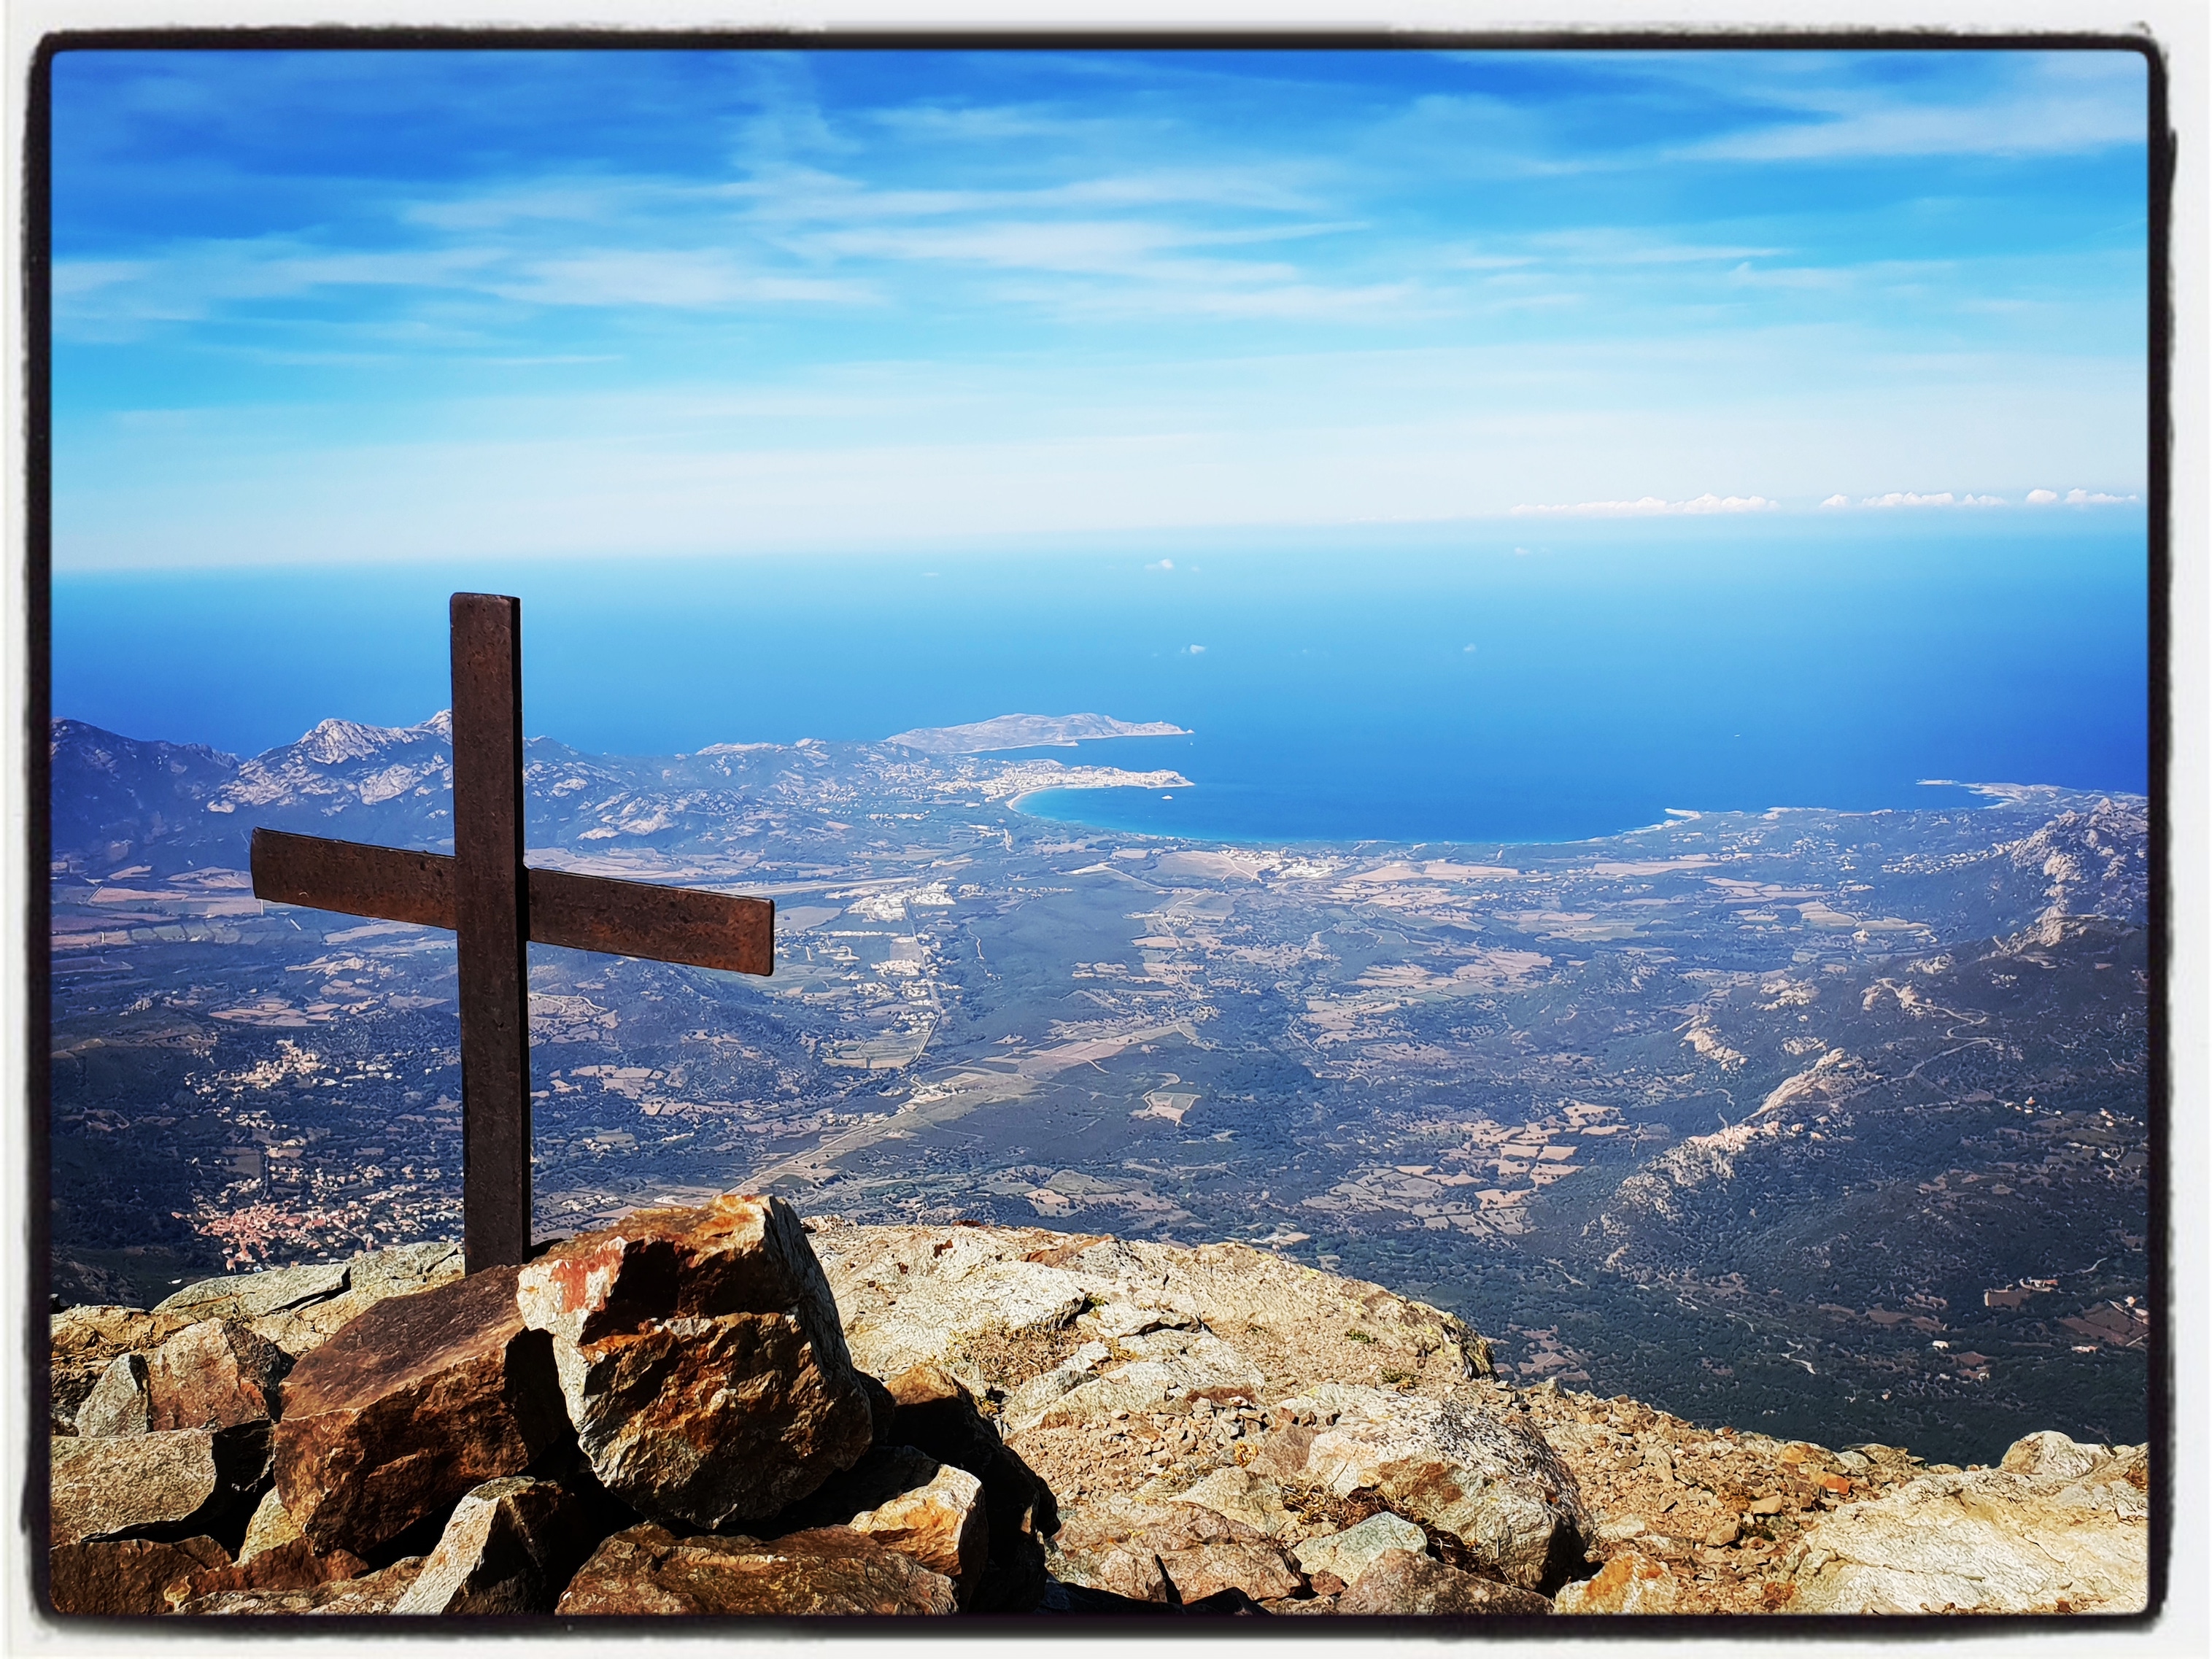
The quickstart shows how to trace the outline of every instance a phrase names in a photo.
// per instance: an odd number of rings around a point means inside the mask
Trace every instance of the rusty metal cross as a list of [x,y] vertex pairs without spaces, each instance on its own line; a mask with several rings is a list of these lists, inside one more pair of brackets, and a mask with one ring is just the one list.
[[264,900],[455,930],[458,940],[463,1104],[465,1260],[468,1272],[525,1261],[530,1249],[532,1208],[527,945],[531,942],[767,975],[773,971],[774,904],[766,900],[526,867],[525,861],[519,599],[459,592],[451,598],[453,854],[448,856],[255,829],[250,852],[254,894]]

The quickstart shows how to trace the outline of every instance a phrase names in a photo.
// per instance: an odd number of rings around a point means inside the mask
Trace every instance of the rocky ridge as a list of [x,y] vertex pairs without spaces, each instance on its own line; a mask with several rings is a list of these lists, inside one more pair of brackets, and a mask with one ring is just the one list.
[[1692,1425],[1632,1401],[1499,1382],[1483,1339],[1452,1314],[1244,1245],[1176,1246],[1025,1228],[804,1223],[781,1200],[730,1194],[697,1209],[647,1211],[542,1250],[531,1264],[463,1278],[451,1246],[424,1246],[190,1285],[155,1309],[74,1308],[54,1315],[51,1600],[57,1612],[90,1614],[1093,1613],[1539,1617],[1557,1614],[2141,1611],[2148,1596],[2148,1451],[2031,1435],[1990,1468],[1929,1466],[1894,1446],[1831,1448]]

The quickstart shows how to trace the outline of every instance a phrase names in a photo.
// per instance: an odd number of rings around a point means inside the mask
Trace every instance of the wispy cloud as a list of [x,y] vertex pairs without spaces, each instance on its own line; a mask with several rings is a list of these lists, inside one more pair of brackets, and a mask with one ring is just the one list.
[[2146,142],[2143,60],[2133,53],[2019,53],[1988,82],[1962,88],[1929,80],[1905,85],[1821,85],[1769,80],[1752,89],[1772,111],[1766,120],[1672,150],[1676,159],[1771,162],[1950,155],[2023,156],[2072,154]]
[[881,303],[884,296],[869,283],[851,279],[763,272],[720,250],[607,250],[526,264],[511,276],[484,283],[485,289],[501,297],[545,305],[609,307],[651,306],[708,310],[744,306],[823,305],[846,307]]
[[[2100,478],[2114,495],[2042,492],[2036,506],[2103,507],[2140,484],[2143,340],[2142,167],[2124,148],[2143,101],[2124,56],[2052,53],[933,54],[792,53],[84,55],[59,71],[56,235],[58,557],[128,561],[233,547],[252,525],[268,549],[377,544],[686,550],[1200,525],[1756,514],[1832,496],[1870,518],[1890,479]],[[1708,481],[1757,478],[1770,495],[1698,493]]]
[[1560,505],[1519,504],[1510,509],[1514,516],[1631,517],[1677,514],[1737,514],[1778,510],[1780,502],[1759,495],[1723,497],[1709,492],[1694,497],[1671,501],[1659,496],[1646,496],[1632,500],[1603,500]]

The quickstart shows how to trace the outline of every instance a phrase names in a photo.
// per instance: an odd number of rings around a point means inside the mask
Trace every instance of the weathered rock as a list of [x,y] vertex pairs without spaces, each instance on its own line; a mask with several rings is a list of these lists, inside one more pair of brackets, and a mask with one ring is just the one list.
[[986,1243],[954,1238],[946,1252],[929,1261],[930,1272],[901,1276],[898,1300],[879,1314],[851,1316],[846,1328],[854,1362],[886,1380],[920,1364],[937,1364],[957,1371],[971,1391],[983,1389],[987,1381],[967,1358],[978,1337],[1018,1338],[1065,1328],[1085,1304],[1088,1287],[1081,1276],[1060,1268],[1020,1261],[999,1260]]
[[194,1577],[181,1600],[240,1590],[276,1591],[309,1589],[331,1582],[353,1579],[370,1571],[368,1563],[345,1551],[318,1553],[308,1540],[301,1537],[259,1551],[251,1558],[219,1565]]
[[2079,1479],[2113,1455],[2112,1447],[2076,1442],[2057,1431],[2044,1431],[2030,1434],[2014,1443],[2005,1453],[1998,1467],[2006,1471],[2026,1474],[2057,1477],[2069,1480]]
[[1249,1466],[1253,1471],[1279,1479],[1303,1477],[1312,1443],[1320,1429],[1315,1425],[1285,1423],[1273,1430],[1261,1444]]
[[216,1428],[276,1418],[280,1411],[280,1386],[293,1361],[283,1350],[238,1323],[207,1319],[167,1338],[148,1358],[149,1426],[155,1431],[192,1428]]
[[118,1355],[80,1406],[76,1414],[75,1427],[78,1436],[96,1437],[143,1434],[151,1427],[146,1357],[135,1352]]
[[49,1595],[52,1607],[57,1613],[106,1616],[138,1616],[168,1613],[187,1596],[194,1576],[228,1563],[228,1555],[216,1540],[200,1535],[167,1543],[147,1540],[83,1541],[62,1546],[50,1551]]
[[966,1386],[943,1367],[923,1364],[893,1377],[887,1389],[897,1406],[890,1431],[894,1438],[976,1476],[981,1482],[989,1530],[988,1564],[970,1602],[975,1611],[1027,1611],[1036,1607],[1048,1582],[1042,1540],[1060,1525],[1056,1500],[1048,1487],[1013,1450],[1002,1443],[997,1429],[981,1415]]
[[270,1615],[355,1616],[390,1613],[424,1565],[424,1557],[407,1557],[380,1570],[354,1578],[328,1581],[306,1589],[226,1590],[198,1596],[178,1607],[180,1613],[214,1615]]
[[1299,1569],[1317,1580],[1323,1574],[1333,1575],[1343,1586],[1356,1583],[1369,1565],[1387,1550],[1398,1549],[1420,1555],[1427,1551],[1427,1540],[1419,1526],[1384,1510],[1343,1531],[1309,1540],[1297,1545],[1292,1554]]
[[313,1349],[380,1302],[460,1279],[465,1267],[459,1246],[446,1241],[395,1247],[356,1258],[344,1265],[344,1288],[332,1296],[270,1310],[251,1319],[251,1329],[296,1357]]
[[1346,1615],[1492,1616],[1540,1616],[1552,1613],[1552,1603],[1540,1594],[1473,1575],[1411,1551],[1392,1550],[1381,1553],[1339,1600],[1336,1611]]
[[1168,1583],[1157,1551],[1123,1544],[1108,1547],[1088,1557],[1079,1570],[1071,1572],[1062,1564],[1062,1558],[1054,1557],[1055,1585],[1070,1584],[1099,1590],[1139,1602],[1170,1604]]
[[140,1309],[103,1305],[85,1305],[50,1316],[51,1407],[58,1425],[71,1424],[77,1410],[112,1362],[124,1352],[149,1351],[195,1321],[187,1316],[151,1313]]
[[1666,1562],[1630,1550],[1613,1556],[1594,1578],[1562,1586],[1553,1600],[1554,1611],[1563,1614],[1664,1614],[1680,1611],[1681,1584]]
[[1741,1522],[1733,1516],[1718,1523],[1703,1534],[1700,1541],[1706,1547],[1711,1548],[1724,1548],[1735,1543],[1742,1534]]
[[509,1476],[479,1486],[462,1498],[422,1570],[393,1608],[394,1613],[428,1614],[503,1614],[549,1613],[597,1539],[586,1529],[582,1505],[560,1486],[550,1481]]
[[1846,1504],[1808,1532],[1794,1558],[1794,1613],[1978,1613],[2138,1612],[2148,1601],[2148,1458],[2143,1448],[2106,1449],[2042,1434],[2014,1443],[2000,1469],[1926,1474],[1877,1499]]
[[1111,1346],[1092,1343],[1073,1358],[1076,1362],[1090,1358],[1088,1368],[1073,1363],[1039,1382],[1051,1384],[1048,1399],[1038,1392],[1024,1396],[1026,1407],[1018,1412],[1010,1399],[1006,1415],[1009,1432],[1042,1425],[1103,1424],[1116,1412],[1188,1413],[1196,1400],[1254,1405],[1265,1387],[1262,1375],[1237,1347],[1206,1330],[1167,1327],[1127,1337]]
[[58,1437],[52,1441],[50,1520],[52,1545],[58,1547],[92,1538],[148,1538],[172,1541],[199,1534],[236,1536],[234,1528],[250,1510],[270,1468],[267,1425],[259,1423],[217,1431],[186,1430],[98,1438]]
[[848,1355],[834,1301],[795,1214],[782,1200],[730,1194],[700,1209],[641,1211],[611,1228],[558,1245],[521,1271],[518,1303],[529,1326],[551,1336],[562,1395],[582,1448],[605,1487],[651,1520],[714,1528],[769,1516],[858,1460],[874,1437],[870,1401]]
[[1279,1539],[1291,1533],[1297,1523],[1284,1505],[1282,1492],[1276,1483],[1239,1466],[1218,1469],[1170,1501],[1201,1505],[1246,1524],[1270,1539]]
[[1176,1599],[1187,1606],[1232,1589],[1256,1601],[1287,1596],[1304,1587],[1299,1575],[1289,1566],[1279,1551],[1269,1546],[1232,1543],[1211,1543],[1159,1553],[1158,1562],[1176,1591]]
[[370,1556],[410,1526],[444,1511],[470,1489],[502,1475],[519,1474],[568,1431],[545,1337],[526,1328],[514,1302],[517,1270],[510,1266],[381,1302],[301,1360],[285,1383],[285,1415],[276,1434],[276,1480],[283,1504],[303,1534],[322,1550],[342,1548]]
[[1073,1513],[1054,1539],[1052,1565],[1055,1576],[1069,1583],[1092,1586],[1139,1600],[1175,1600],[1188,1604],[1233,1586],[1255,1600],[1286,1595],[1301,1587],[1301,1580],[1265,1532],[1206,1505],[1172,1502],[1152,1504],[1114,1499]]
[[962,1468],[944,1464],[920,1487],[896,1494],[878,1506],[854,1516],[848,1525],[953,1581],[961,1607],[969,1606],[983,1579],[990,1537],[981,1480]]
[[956,1593],[951,1580],[860,1534],[835,1527],[802,1531],[767,1543],[739,1535],[679,1539],[659,1526],[646,1525],[618,1533],[602,1543],[562,1595],[556,1610],[562,1617],[647,1614],[794,1615],[812,1614],[947,1614],[957,1610]]
[[754,1530],[759,1537],[780,1537],[785,1533],[801,1533],[817,1526],[843,1526],[861,1510],[890,1502],[900,1493],[928,1485],[943,1465],[918,1447],[869,1447],[852,1468],[843,1468],[793,1504],[787,1504]]
[[890,1437],[897,1443],[918,1448],[940,1462],[952,1463],[979,1474],[996,1455],[1002,1443],[999,1431],[981,1414],[970,1390],[949,1371],[935,1364],[916,1365],[890,1379],[885,1387],[896,1407]]
[[249,1519],[236,1559],[245,1562],[263,1552],[294,1541],[303,1535],[283,1505],[280,1493],[273,1485],[263,1496]]
[[849,1524],[854,1516],[927,1485],[945,1465],[937,1458],[911,1445],[873,1446],[853,1468],[830,1476],[819,1489],[787,1507],[759,1529],[758,1536],[769,1537],[821,1527]]
[[975,1337],[1000,1333],[1018,1337],[1070,1328],[1080,1336],[1108,1342],[1164,1328],[1176,1319],[1218,1328],[1249,1324],[1285,1346],[1310,1346],[1322,1331],[1334,1340],[1353,1321],[1378,1338],[1370,1358],[1430,1367],[1455,1379],[1489,1373],[1488,1346],[1455,1316],[1359,1281],[1345,1279],[1238,1243],[1184,1247],[1028,1229],[858,1228],[823,1218],[816,1243],[842,1308],[856,1363],[886,1378],[923,1361],[945,1364],[979,1392],[988,1381],[962,1358]]
[[156,1304],[154,1312],[180,1315],[195,1322],[215,1319],[244,1321],[328,1298],[345,1288],[349,1270],[346,1263],[303,1265],[246,1274],[213,1278],[190,1284]]
[[1314,1391],[1310,1406],[1336,1419],[1314,1434],[1303,1467],[1305,1478],[1341,1496],[1371,1487],[1401,1513],[1455,1536],[1485,1574],[1528,1589],[1563,1582],[1581,1562],[1594,1530],[1571,1470],[1535,1430],[1469,1404],[1365,1388],[1327,1383]]

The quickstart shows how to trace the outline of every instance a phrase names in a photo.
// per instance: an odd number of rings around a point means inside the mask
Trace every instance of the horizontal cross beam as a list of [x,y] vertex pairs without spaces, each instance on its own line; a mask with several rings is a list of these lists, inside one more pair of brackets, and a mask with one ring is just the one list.
[[[527,936],[533,943],[763,975],[773,973],[773,901],[530,867],[527,875]],[[252,890],[264,899],[349,915],[452,929],[456,927],[455,859],[448,855],[391,848],[257,828],[251,837]]]

